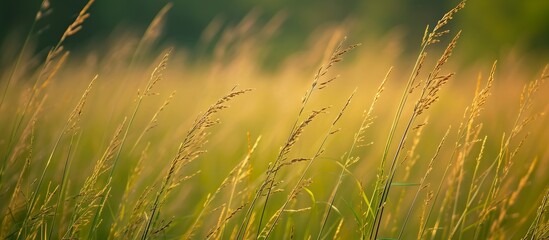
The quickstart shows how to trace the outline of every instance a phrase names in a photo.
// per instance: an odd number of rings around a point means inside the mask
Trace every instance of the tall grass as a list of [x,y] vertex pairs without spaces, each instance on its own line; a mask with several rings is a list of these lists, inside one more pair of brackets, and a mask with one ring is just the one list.
[[312,48],[292,55],[278,72],[265,72],[256,64],[262,48],[268,48],[262,40],[271,35],[277,21],[262,28],[249,17],[233,29],[223,32],[207,29],[208,41],[202,44],[216,44],[213,36],[220,35],[213,58],[194,66],[176,49],[167,50],[148,66],[137,59],[155,52],[147,46],[156,38],[171,3],[162,9],[131,52],[121,53],[115,45],[109,54],[123,57],[122,64],[92,62],[70,56],[63,46],[65,40],[83,28],[93,2],[89,0],[36,70],[23,74],[16,74],[29,60],[23,57],[32,39],[33,28],[6,76],[0,108],[0,222],[0,237],[10,239],[177,239],[501,239],[549,239],[548,203],[549,192],[545,166],[549,163],[547,119],[543,115],[548,106],[544,83],[549,76],[547,67],[530,80],[531,74],[511,72],[505,59],[472,69],[458,68],[451,60],[459,45],[460,30],[450,38],[447,24],[466,4],[461,2],[441,18],[433,28],[427,27],[411,70],[405,61],[395,61],[390,56],[394,49],[380,50],[348,43],[340,30],[314,36]]

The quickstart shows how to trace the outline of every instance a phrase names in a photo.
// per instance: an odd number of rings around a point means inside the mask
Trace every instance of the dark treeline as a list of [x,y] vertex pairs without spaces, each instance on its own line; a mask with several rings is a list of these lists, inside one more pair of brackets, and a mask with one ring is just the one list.
[[[427,24],[433,25],[432,19],[437,19],[447,10],[456,5],[457,1],[420,0],[416,1],[388,0],[383,2],[354,0],[334,1],[303,0],[259,1],[244,0],[224,1],[111,0],[96,0],[90,11],[92,15],[84,25],[84,30],[65,44],[74,51],[79,51],[84,46],[95,46],[102,43],[109,37],[119,35],[121,31],[130,32],[137,35],[143,33],[158,11],[170,2],[174,5],[168,12],[159,45],[179,45],[187,49],[192,54],[198,49],[201,33],[216,18],[223,28],[234,26],[251,13],[255,13],[257,25],[262,26],[278,14],[284,16],[284,21],[269,45],[272,49],[272,57],[282,57],[301,48],[313,31],[329,24],[340,24],[347,25],[351,36],[358,39],[369,36],[380,36],[396,29],[401,31],[406,49],[414,50],[423,33],[421,29]],[[549,1],[540,0],[507,2],[503,4],[496,0],[469,1],[466,9],[458,15],[456,23],[464,32],[462,42],[469,55],[497,58],[505,51],[517,47],[535,57],[546,60],[549,52]],[[54,44],[67,26],[72,22],[82,7],[86,4],[87,0],[49,0],[50,12],[38,22],[32,39],[36,45],[36,51],[41,51]],[[13,36],[24,39],[43,0],[1,0],[0,5],[0,43],[4,44]]]

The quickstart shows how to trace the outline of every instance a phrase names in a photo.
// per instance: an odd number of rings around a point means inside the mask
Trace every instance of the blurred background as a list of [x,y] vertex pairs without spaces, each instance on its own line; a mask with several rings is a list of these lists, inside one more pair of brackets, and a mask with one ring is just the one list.
[[[280,65],[281,60],[305,47],[315,32],[337,26],[345,29],[345,33],[357,42],[389,35],[400,40],[403,53],[415,54],[426,24],[433,26],[440,17],[459,2],[455,0],[442,1],[432,0],[401,1],[388,0],[381,3],[374,1],[348,0],[344,1],[308,0],[297,1],[281,0],[254,1],[250,0],[214,1],[119,0],[115,1],[96,1],[89,10],[92,16],[87,20],[81,32],[67,41],[66,46],[75,53],[93,48],[112,39],[125,35],[141,36],[159,11],[169,3],[162,27],[152,47],[163,48],[168,45],[186,49],[188,56],[209,56],[212,51],[205,42],[219,42],[219,33],[243,23],[246,19],[258,26],[269,26],[273,32],[266,40],[261,58],[263,66],[273,69]],[[458,14],[451,28],[458,26],[464,31],[458,47],[460,64],[466,64],[480,60],[492,61],[513,53],[540,63],[532,67],[538,68],[549,59],[549,1],[543,0],[513,1],[484,0],[480,1],[469,1],[466,8]],[[40,8],[41,0],[9,1],[0,1],[0,43],[18,52],[13,46],[20,46],[28,33],[37,12]],[[48,9],[36,26],[31,41],[37,44],[35,48],[38,53],[55,44],[65,29],[74,19],[87,1],[50,0]]]
[[[29,193],[40,175],[63,190],[64,167],[70,157],[75,164],[69,166],[67,196],[76,196],[118,126],[124,122],[126,145],[120,146],[118,167],[111,171],[113,188],[96,239],[104,239],[112,233],[108,228],[118,221],[112,216],[121,216],[119,228],[134,222],[128,212],[153,183],[159,183],[197,115],[237,85],[255,90],[230,105],[235,105],[219,115],[223,123],[211,129],[212,135],[200,160],[185,168],[182,177],[204,172],[189,180],[168,199],[164,214],[179,213],[167,238],[180,235],[189,228],[202,209],[209,213],[204,218],[205,226],[215,226],[220,218],[204,203],[248,152],[253,140],[261,135],[261,142],[253,156],[249,179],[243,180],[238,201],[247,202],[251,192],[263,181],[263,176],[285,142],[294,122],[302,121],[305,115],[299,116],[303,93],[308,89],[320,63],[324,63],[343,36],[348,36],[347,44],[364,44],[348,53],[322,80],[341,75],[331,86],[312,96],[304,112],[331,106],[330,110],[313,122],[292,150],[291,157],[298,160],[314,155],[326,132],[331,132],[323,153],[307,176],[314,180],[310,187],[317,201],[301,194],[298,207],[324,208],[340,171],[339,162],[346,154],[382,79],[392,70],[382,95],[373,112],[372,127],[366,133],[365,145],[352,154],[361,159],[352,169],[353,178],[348,177],[336,203],[342,211],[344,239],[356,239],[356,230],[366,225],[354,221],[355,212],[365,210],[361,192],[375,188],[378,164],[386,149],[385,144],[406,80],[413,70],[426,25],[433,27],[444,14],[458,4],[457,0],[372,1],[366,0],[329,1],[325,0],[239,0],[233,1],[95,0],[80,30],[60,43],[71,55],[58,54],[49,60],[46,56],[89,0],[0,0],[0,155],[8,165],[3,183],[0,173],[0,202],[4,201],[12,190],[2,191],[1,184],[15,189],[21,172],[25,171],[27,154],[32,161],[26,182],[22,184]],[[459,178],[443,175],[448,161],[454,159],[453,145],[463,124],[464,114],[485,84],[491,86],[491,97],[487,100],[470,143],[463,148],[471,153],[463,164],[454,164],[453,173],[464,178],[462,191],[480,179],[471,174],[479,165],[491,182],[503,184],[500,194],[488,194],[492,187],[485,183],[478,201],[485,206],[504,207],[492,213],[506,217],[495,239],[508,239],[526,233],[549,184],[546,167],[549,163],[549,121],[540,114],[549,112],[548,95],[533,96],[532,104],[526,104],[521,92],[525,83],[540,78],[543,67],[549,60],[549,0],[470,0],[445,28],[452,32],[440,38],[441,43],[431,46],[418,79],[423,82],[458,29],[463,31],[452,56],[441,72],[456,74],[441,91],[439,102],[414,122],[414,132],[405,142],[406,155],[395,179],[402,183],[420,181],[448,126],[453,126],[429,182],[435,185]],[[416,185],[391,189],[391,201],[387,206],[393,217],[384,219],[384,236],[396,236],[396,226],[402,223]],[[88,98],[74,135],[64,134],[64,125],[91,80],[98,76]],[[295,237],[304,240],[306,232],[315,232],[324,211],[313,210],[310,214],[293,214],[283,221],[302,223],[294,229],[309,229]],[[168,47],[174,47],[162,79],[143,100],[136,100],[154,77],[151,73]],[[442,223],[452,226],[456,210],[469,214],[465,191],[455,195],[455,207],[436,212]],[[305,163],[281,172],[282,187],[293,187]],[[340,121],[341,131],[335,133],[328,129],[351,93],[357,92]],[[505,181],[498,179],[499,167],[493,174],[488,167],[506,155]],[[419,101],[420,91],[414,91],[403,111],[402,123],[411,115],[414,101]],[[59,235],[71,226],[68,210],[56,219]],[[418,198],[409,234],[419,228],[420,210]],[[272,212],[286,200],[286,191],[269,201]],[[133,173],[138,176],[128,201],[122,200]],[[538,86],[530,82],[528,89],[547,94],[549,85]],[[485,211],[479,211],[479,218],[469,217],[466,224],[482,224]],[[400,123],[390,151],[398,149],[396,141],[406,127]],[[517,204],[505,205],[509,195],[520,192]],[[237,227],[244,216],[238,215],[226,229]],[[20,213],[27,211],[26,197],[22,195]],[[196,235],[205,238],[210,227],[204,227]],[[455,184],[448,182],[443,191],[452,193]],[[9,208],[11,217],[11,204],[0,204],[0,214]],[[218,200],[231,208],[229,196]],[[509,136],[507,149],[501,150],[505,136]],[[46,165],[46,156],[54,156],[51,166]],[[144,158],[142,173],[133,172],[141,163]],[[103,174],[101,187],[111,183]],[[281,229],[275,239],[281,239],[287,229]],[[71,198],[66,202],[69,209],[77,198]],[[60,146],[57,153],[54,139],[58,136]],[[340,218],[333,215],[334,230]],[[475,165],[480,156],[484,156],[482,164]],[[446,206],[440,199],[435,208]],[[71,149],[77,131],[79,139]],[[523,121],[528,127],[515,127]],[[15,218],[15,230],[20,221]],[[493,61],[497,67],[491,72]]]

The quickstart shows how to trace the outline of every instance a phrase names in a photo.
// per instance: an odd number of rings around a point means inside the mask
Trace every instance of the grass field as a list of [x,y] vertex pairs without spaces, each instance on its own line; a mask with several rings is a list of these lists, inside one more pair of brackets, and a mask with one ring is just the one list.
[[88,4],[46,56],[29,57],[24,48],[1,73],[0,134],[0,237],[6,239],[296,239],[549,239],[549,179],[546,168],[549,163],[549,122],[544,114],[549,109],[547,91],[548,67],[533,70],[530,63],[511,57],[491,63],[480,62],[464,67],[454,64],[452,55],[459,57],[459,32],[447,30],[447,22],[464,7],[463,2],[444,15],[436,25],[426,28],[423,40],[418,43],[416,59],[401,54],[398,41],[389,36],[377,42],[355,43],[336,28],[314,36],[309,48],[288,57],[276,71],[267,71],[258,64],[263,42],[273,30],[268,26],[251,30],[250,23],[243,22],[233,30],[221,33],[220,41],[214,44],[211,57],[189,58],[182,49],[166,49],[156,59],[138,60],[155,32],[155,21],[133,49],[124,46],[125,39],[105,47],[105,56],[74,57],[63,47],[65,40],[78,33],[88,16]]

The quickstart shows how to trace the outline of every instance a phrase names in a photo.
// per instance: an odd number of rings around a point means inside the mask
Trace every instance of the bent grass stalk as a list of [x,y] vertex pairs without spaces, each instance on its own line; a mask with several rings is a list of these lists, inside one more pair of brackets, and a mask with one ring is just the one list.
[[[325,212],[317,238],[317,239],[321,239],[323,231],[326,225],[332,208],[333,208],[336,195],[342,182],[344,175],[349,166],[355,163],[358,159],[351,156],[354,154],[355,147],[360,147],[359,144],[364,141],[364,134],[367,129],[373,124],[373,118],[372,114],[375,106],[384,89],[385,84],[393,68],[391,67],[386,74],[383,80],[379,86],[376,92],[369,108],[365,113],[362,122],[354,136],[353,143],[352,143],[342,167],[340,174],[328,201],[329,204],[326,208]],[[373,212],[369,211],[372,215],[373,217]],[[371,210],[371,207],[368,208]]]
[[[459,31],[449,44],[425,82],[420,96],[413,109],[413,112],[407,123],[398,145],[389,170],[388,178],[384,185],[380,201],[379,201],[375,219],[370,237],[372,239],[376,239],[381,225],[381,221],[383,214],[386,202],[396,171],[396,166],[397,160],[406,140],[409,131],[416,118],[429,108],[431,104],[438,100],[438,92],[453,74],[444,75],[440,76],[440,71],[443,66],[451,55],[453,50],[460,35]],[[437,23],[432,33],[428,36],[437,36],[435,31],[440,27]],[[427,43],[438,40],[428,37]],[[406,96],[403,103],[405,103],[406,99],[409,94],[408,90],[403,94]],[[457,7],[449,12],[451,13],[460,9],[460,5]],[[413,77],[408,85],[411,86],[413,83]],[[396,115],[399,117],[403,109]],[[386,157],[386,153],[382,159],[382,163]],[[388,144],[385,149],[388,150]],[[383,169],[383,163],[380,168]]]
[[439,144],[434,155],[431,159],[428,165],[428,168],[423,177],[421,178],[418,189],[415,194],[407,213],[398,236],[397,239],[402,239],[405,229],[412,212],[414,206],[421,191],[427,187],[426,183],[425,182],[431,171],[433,170],[434,162],[438,156],[442,147],[443,146],[450,131],[451,127],[449,127],[446,132]]
[[284,155],[288,153],[300,134],[297,130],[299,129],[298,124],[312,93],[325,87],[338,77],[334,77],[322,82],[320,82],[328,72],[329,69],[336,63],[341,61],[344,54],[345,54],[360,45],[359,44],[348,46],[347,48],[343,48],[343,44],[346,39],[344,38],[337,46],[326,63],[320,66],[315,75],[312,83],[310,87],[306,92],[302,100],[300,108],[287,140],[283,147],[281,148],[277,157],[273,163],[268,167],[265,179],[256,192],[244,217],[243,223],[239,228],[236,238],[240,238],[241,235],[246,236],[246,234],[252,213],[258,198],[262,195],[265,190],[267,191],[265,200],[259,220],[257,231],[257,235],[260,234],[262,222],[268,202],[278,171],[272,171],[279,168],[280,162],[284,159]]
[[[381,200],[378,200],[378,190],[383,181],[385,164],[394,137],[396,133],[397,124],[398,125],[406,103],[409,93],[413,86],[414,81],[417,77],[425,59],[426,54],[424,53],[426,49],[427,45],[425,41],[422,44],[420,52],[417,58],[412,71],[407,82],[399,103],[395,116],[393,119],[381,160],[378,172],[378,179],[375,184],[374,189],[370,198],[374,204],[379,205],[375,210],[374,223],[370,231],[370,239],[376,238],[373,236],[376,223],[378,217],[379,207],[383,204]],[[424,39],[427,34],[427,28],[425,32]]]
[[[306,158],[298,158],[289,160],[286,156],[290,151],[309,124],[320,114],[325,114],[326,108],[314,111],[298,126],[290,137],[289,141],[285,145],[280,152],[279,159],[277,159],[276,164],[268,171],[272,172],[270,182],[267,183],[271,185],[267,188],[267,195],[265,197],[269,197],[273,191],[276,174],[282,167],[297,163],[302,161],[306,161],[311,160]],[[263,205],[258,226],[257,233],[256,237],[259,238],[261,235],[261,220],[264,215],[266,211],[267,205]],[[273,216],[269,221],[274,221],[276,215],[282,213],[282,209],[279,209]],[[295,195],[290,194],[290,198],[293,198]],[[266,198],[266,202],[269,199]],[[292,191],[292,193],[296,193]]]
[[[27,102],[21,114],[14,124],[8,145],[8,151],[0,168],[0,189],[3,183],[2,179],[8,159],[11,154],[12,148],[12,144],[23,121],[27,112],[41,92],[50,82],[57,73],[62,65],[64,64],[68,56],[68,52],[64,51],[63,46],[64,41],[69,37],[77,33],[82,27],[82,25],[86,19],[91,15],[87,12],[95,0],[89,0],[85,6],[82,9],[72,24],[69,25],[55,46],[48,53],[46,57],[45,62],[41,68],[38,75],[35,79],[33,86],[31,90],[32,93]],[[55,61],[55,60],[59,55],[61,56],[48,75],[46,76],[48,70]],[[44,76],[46,77],[39,86],[39,84]],[[5,91],[7,91],[6,87]]]
[[[463,116],[464,120],[460,125],[457,135],[458,135],[451,154],[449,158],[445,169],[440,182],[435,193],[434,194],[431,206],[428,211],[422,226],[420,229],[420,233],[419,236],[423,237],[428,223],[439,195],[448,173],[460,146],[461,146],[461,141],[468,135],[472,125],[476,117],[478,117],[483,108],[482,107],[486,101],[486,98],[489,96],[491,87],[494,80],[494,76],[496,68],[496,62],[494,62],[486,86],[482,92],[478,95],[474,97],[471,107],[466,109]],[[477,159],[477,168],[482,156],[482,150]],[[472,198],[477,195],[475,193],[470,200],[472,203]],[[466,209],[470,206],[466,206],[465,210]]]
[[[168,60],[172,50],[170,48],[163,56],[159,63],[152,72],[143,92],[138,91],[137,103],[133,111],[121,140],[120,146],[117,150],[113,163],[108,175],[109,181],[112,179],[117,166],[129,132],[130,128],[131,128],[142,103],[143,99],[147,96],[156,95],[152,91],[153,87],[164,77],[162,75],[166,68]],[[94,218],[91,225],[96,226],[101,216],[99,216],[99,207],[95,214]],[[88,239],[93,239],[95,232],[95,227],[89,232]],[[107,196],[101,196],[102,199]],[[103,203],[103,200],[99,201]],[[123,120],[126,121],[126,119]]]
[[[505,157],[508,164],[510,163],[515,154],[509,154],[511,141],[523,130],[524,126],[531,122],[536,117],[526,115],[528,110],[530,110],[533,99],[540,86],[549,75],[546,75],[547,65],[539,78],[525,85],[521,94],[518,113],[510,133],[507,137],[503,136],[502,146],[492,166],[497,162],[495,175],[482,208],[481,213],[481,218],[475,229],[475,237],[480,237],[482,229],[481,226],[491,215],[491,206],[496,197],[501,183],[500,174],[501,163],[502,165]],[[501,173],[502,178],[504,173]]]
[[[30,110],[34,103],[36,99],[47,84],[53,78],[60,68],[65,62],[68,56],[68,52],[65,52],[56,63],[50,73],[40,86],[38,85],[40,80],[43,78],[46,73],[46,69],[48,68],[50,64],[53,64],[53,59],[49,59],[50,57],[49,55],[38,76],[35,81],[31,90],[32,93],[25,105],[21,113],[17,117],[13,127],[11,131],[10,138],[7,145],[8,149],[0,168],[0,187],[2,187],[3,181],[2,181],[5,168],[8,163],[10,157],[14,148],[13,144],[17,141],[16,137],[28,111]],[[46,96],[44,96],[41,101],[45,100]]]
[[344,105],[337,115],[328,129],[322,140],[322,141],[313,157],[307,160],[308,162],[305,168],[300,175],[299,179],[298,179],[296,184],[292,190],[289,196],[283,204],[280,211],[280,214],[275,215],[273,223],[266,233],[265,238],[268,238],[270,234],[273,230],[277,223],[282,213],[285,211],[287,206],[292,199],[291,197],[297,195],[298,192],[305,178],[305,177],[314,161],[317,158],[322,154],[324,150],[324,146],[331,135],[332,135],[339,130],[333,130],[336,125],[339,121],[343,115],[343,114],[349,105],[356,92],[356,88],[349,97]]
[[[65,190],[67,186],[68,176],[70,169],[72,157],[74,156],[74,152],[77,150],[72,148],[77,148],[81,137],[81,133],[74,132],[71,136],[69,143],[69,147],[63,168],[62,174],[61,183],[59,194],[51,222],[49,232],[49,239],[52,239],[55,225],[56,223],[56,218],[58,215],[59,209],[65,197]],[[75,143],[75,138],[78,133],[78,136]]]
[[[85,226],[91,222],[90,220],[94,215],[93,208],[97,208],[97,211],[101,212],[105,202],[106,196],[110,191],[111,178],[107,182],[102,188],[97,188],[96,185],[100,178],[112,165],[111,161],[113,158],[116,151],[121,145],[120,135],[126,122],[126,118],[117,128],[101,158],[96,161],[92,173],[86,179],[78,194],[77,199],[68,228],[63,237],[63,239],[70,238],[70,239],[75,238],[75,234],[81,230]],[[91,225],[90,233],[97,226]]]
[[95,76],[90,83],[74,109],[71,113],[68,119],[54,144],[53,148],[51,151],[37,183],[36,189],[34,191],[30,199],[28,209],[25,215],[22,226],[19,231],[17,235],[18,240],[26,227],[26,225],[30,219],[32,210],[37,202],[39,193],[47,171],[50,164],[56,151],[63,136],[75,128],[78,122],[87,98],[95,81],[98,78]]
[[[251,156],[254,152],[258,145],[262,137],[260,136],[256,138],[256,140],[252,146],[250,140],[248,140],[249,144],[247,154],[244,161],[243,160],[242,166],[239,170],[237,174],[233,177],[231,190],[229,198],[227,205],[227,211],[221,216],[224,222],[219,225],[221,226],[217,226],[213,231],[211,231],[207,237],[208,240],[210,238],[219,231],[221,231],[220,239],[224,239],[223,237],[225,232],[225,228],[228,220],[237,212],[234,211],[241,211],[244,206],[240,206],[233,210],[232,208],[233,202],[236,192],[237,185],[239,181],[240,176],[244,174],[249,175],[251,170],[247,169],[245,173],[243,168],[250,162]],[[248,138],[250,138],[249,133],[248,134]]]
[[[430,208],[428,212],[424,222],[424,226],[420,228],[422,231],[419,235],[423,236],[423,232],[425,230],[429,220],[434,207],[434,203],[436,203],[443,184],[445,179],[457,153],[462,141],[470,134],[471,128],[475,120],[480,114],[486,101],[490,94],[490,90],[492,86],[494,80],[494,76],[496,68],[496,62],[494,62],[487,82],[485,88],[476,95],[473,100],[470,107],[465,110],[463,117],[464,119],[460,126],[458,130],[457,139],[451,154],[449,158],[448,163],[442,176],[442,180],[439,184],[435,193],[433,197],[433,203]],[[475,176],[482,157],[482,148],[477,159],[477,166],[475,170]],[[470,199],[470,191],[469,193],[468,199]],[[468,207],[464,208],[467,209]]]
[[[206,196],[206,199],[202,205],[202,208],[192,224],[187,232],[183,238],[186,239],[190,239],[193,237],[193,233],[200,227],[200,221],[203,216],[210,205],[213,201],[221,192],[228,185],[232,182],[234,186],[238,179],[242,178],[241,174],[243,173],[243,167],[245,167],[249,160],[252,154],[255,149],[260,138],[258,139],[252,148],[248,152],[245,158],[240,162],[229,172],[228,176],[224,179],[215,192]],[[230,201],[226,208],[230,208]],[[226,215],[222,213],[221,216]],[[233,192],[234,195],[234,189]]]
[[268,202],[278,171],[282,165],[280,162],[284,160],[285,156],[291,149],[299,137],[300,133],[316,115],[314,111],[307,120],[303,122],[298,128],[297,124],[307,104],[312,93],[316,90],[321,90],[338,77],[331,78],[323,82],[320,82],[322,77],[326,75],[331,67],[336,63],[342,60],[342,56],[359,45],[352,45],[344,49],[343,48],[343,44],[346,39],[345,39],[339,43],[327,63],[319,68],[312,83],[310,88],[306,93],[301,106],[300,110],[292,128],[291,133],[285,145],[281,150],[277,158],[273,164],[273,169],[268,171],[273,173],[269,181],[269,172],[266,182],[270,181],[262,211],[259,220],[257,232],[257,237],[260,234],[262,222]]
[[152,227],[154,227],[154,222],[157,218],[157,214],[166,196],[177,183],[174,179],[178,177],[179,172],[183,166],[188,164],[196,159],[204,152],[203,148],[206,141],[207,134],[206,130],[220,122],[220,121],[212,119],[213,115],[228,107],[226,104],[234,98],[247,92],[251,91],[251,89],[239,90],[232,89],[230,93],[219,99],[216,103],[209,107],[207,111],[198,117],[179,146],[176,156],[172,160],[168,171],[162,181],[158,191],[154,199],[150,213],[145,225],[141,238],[143,240],[147,239]]
[[[379,214],[380,210],[384,204],[383,200],[378,200],[378,190],[383,181],[385,164],[394,137],[396,133],[396,129],[401,118],[409,93],[415,88],[414,84],[421,70],[427,54],[426,51],[427,47],[432,44],[437,43],[439,38],[449,32],[448,30],[442,31],[438,31],[450,21],[455,13],[464,7],[466,1],[463,1],[443,16],[438,22],[431,32],[429,32],[429,26],[426,27],[419,53],[402,95],[394,118],[393,119],[392,123],[385,146],[380,164],[378,175],[378,181],[376,181],[373,193],[371,199],[379,206],[376,210],[375,218],[370,233],[370,239],[376,239],[378,226],[380,223]],[[384,186],[388,186],[387,182]],[[384,187],[384,193],[386,188]]]

